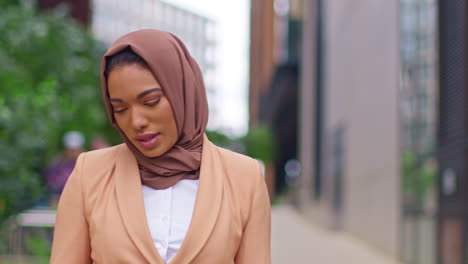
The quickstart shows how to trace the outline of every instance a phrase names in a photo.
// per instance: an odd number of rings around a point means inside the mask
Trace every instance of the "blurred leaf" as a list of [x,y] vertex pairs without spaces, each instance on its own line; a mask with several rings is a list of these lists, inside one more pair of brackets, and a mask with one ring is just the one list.
[[261,125],[257,125],[248,131],[248,132],[244,139],[244,142],[247,155],[265,162],[269,162],[274,161],[276,157],[276,153],[277,149],[275,136],[271,128]]
[[37,258],[37,259],[42,261],[39,263],[48,263],[48,258],[50,255],[50,246],[46,239],[38,235],[28,235],[30,236],[26,236],[26,247],[29,252],[34,256],[41,257],[43,257],[43,259]]
[[208,130],[205,132],[210,141],[217,145],[222,147],[226,147],[232,144],[233,140],[223,133],[218,131],[212,131],[214,130],[208,131]]
[[429,163],[419,161],[416,152],[412,151],[403,151],[401,158],[403,181],[402,183],[405,196],[410,197],[416,201],[422,201],[426,195],[435,184],[436,176],[436,169],[429,167]]
[[45,190],[42,170],[49,161],[61,151],[61,138],[64,132],[72,129],[82,131],[87,139],[97,134],[103,135],[111,142],[116,142],[118,135],[107,122],[104,107],[101,100],[99,74],[100,56],[104,53],[103,45],[95,40],[88,31],[69,18],[68,14],[58,11],[40,13],[34,6],[34,1],[10,1],[0,0],[0,68],[0,220],[0,224],[10,216],[31,206]]

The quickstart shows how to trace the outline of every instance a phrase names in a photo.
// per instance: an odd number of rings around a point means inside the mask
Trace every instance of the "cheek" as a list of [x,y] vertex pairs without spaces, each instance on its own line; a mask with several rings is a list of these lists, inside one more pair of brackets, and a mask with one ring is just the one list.
[[177,126],[175,120],[176,119],[172,119],[172,121],[170,127],[170,132],[172,140],[174,144],[178,141],[178,137]]
[[127,119],[121,116],[118,116],[114,115],[114,118],[116,123],[122,132],[124,132],[125,135],[128,135],[129,127],[129,123]]
[[178,136],[177,125],[170,105],[168,103],[165,107],[164,112],[166,126],[166,130],[168,135],[174,143],[176,143]]

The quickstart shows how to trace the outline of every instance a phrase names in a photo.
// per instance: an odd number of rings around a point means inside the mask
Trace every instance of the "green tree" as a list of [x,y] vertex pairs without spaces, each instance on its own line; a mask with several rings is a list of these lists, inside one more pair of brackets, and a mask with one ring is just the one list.
[[0,0],[0,8],[6,8],[4,7],[19,5],[21,1],[19,0]]
[[246,154],[256,159],[262,160],[264,162],[272,162],[275,160],[277,151],[275,135],[270,127],[262,125],[256,125],[248,131],[243,140],[245,146]]
[[100,94],[99,71],[100,57],[104,51],[103,45],[97,42],[88,31],[73,21],[64,13],[40,13],[33,5],[4,5],[0,11],[0,80],[0,224],[8,217],[29,206],[43,192],[42,169],[49,160],[61,150],[61,138],[64,132],[71,129],[83,132],[88,139],[95,134],[105,135],[113,142],[118,136],[111,128],[107,121]]
[[403,181],[402,183],[404,196],[408,198],[418,206],[419,206],[427,194],[435,184],[436,174],[435,169],[430,167],[427,162],[423,162],[422,160],[418,160],[418,155],[413,151],[404,151],[401,158],[402,160],[402,171]]

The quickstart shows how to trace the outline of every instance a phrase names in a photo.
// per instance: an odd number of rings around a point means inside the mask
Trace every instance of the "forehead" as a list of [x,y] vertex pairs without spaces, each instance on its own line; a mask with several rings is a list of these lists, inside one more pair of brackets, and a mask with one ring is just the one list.
[[130,94],[139,93],[148,89],[157,88],[162,88],[159,82],[152,72],[144,67],[137,64],[130,64],[128,65],[122,65],[115,68],[110,72],[107,81],[107,87],[110,97],[121,96],[126,94]]

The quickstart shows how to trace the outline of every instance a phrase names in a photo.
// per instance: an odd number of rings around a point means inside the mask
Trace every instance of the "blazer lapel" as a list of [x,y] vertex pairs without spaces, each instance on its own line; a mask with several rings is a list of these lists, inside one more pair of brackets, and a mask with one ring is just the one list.
[[122,144],[117,155],[115,175],[116,179],[116,194],[120,212],[125,226],[131,239],[138,249],[148,261],[150,263],[160,264],[165,263],[155,248],[148,225],[144,205],[141,180],[140,181],[139,172],[136,159],[125,144]]
[[[222,200],[223,175],[224,173],[221,160],[215,145],[212,144],[204,134],[204,136],[199,184],[196,200],[191,222],[185,238],[179,250],[171,263],[176,264],[186,264],[191,262],[206,243],[216,223],[221,206]],[[136,160],[125,144],[122,144],[118,154],[115,173],[116,181],[116,191],[119,208],[121,214],[126,228],[132,240],[139,250],[150,263],[160,264],[165,263],[155,248],[148,226],[145,213],[141,182]]]
[[186,264],[192,261],[203,247],[208,239],[216,223],[221,206],[222,201],[223,175],[222,163],[219,156],[218,151],[215,147],[204,134],[201,166],[199,184],[192,220],[185,238],[178,252],[171,263],[176,264]]

